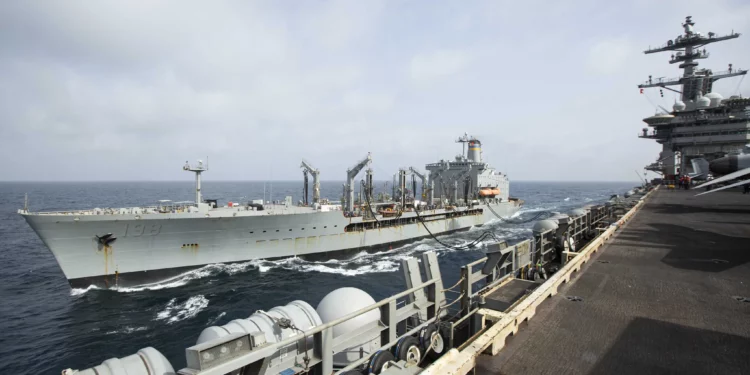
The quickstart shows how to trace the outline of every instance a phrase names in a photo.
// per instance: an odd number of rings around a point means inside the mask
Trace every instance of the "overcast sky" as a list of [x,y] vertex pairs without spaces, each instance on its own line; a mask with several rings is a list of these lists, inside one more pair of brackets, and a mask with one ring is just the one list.
[[[423,170],[426,163],[454,157],[462,148],[453,140],[466,131],[482,139],[485,160],[515,180],[636,180],[634,171],[655,160],[660,149],[657,143],[637,138],[645,117],[654,114],[654,108],[635,86],[649,77],[676,76],[681,72],[668,62],[669,53],[644,55],[643,50],[679,36],[685,15],[692,15],[698,31],[725,34],[733,30],[745,34],[738,39],[707,46],[712,58],[700,61],[702,66],[724,71],[730,62],[737,68],[750,67],[750,2],[745,0],[527,1],[337,1],[200,2],[196,1],[0,1],[0,155],[5,163],[0,180],[192,180],[181,168],[185,160],[210,159],[210,169],[204,180],[288,180],[301,178],[300,159],[305,158],[321,170],[323,180],[344,180],[346,169],[371,151],[376,179],[388,180],[398,167],[412,165]],[[714,89],[724,95],[750,94],[750,79],[719,80]],[[675,95],[654,90],[648,94],[653,103],[671,107]]]

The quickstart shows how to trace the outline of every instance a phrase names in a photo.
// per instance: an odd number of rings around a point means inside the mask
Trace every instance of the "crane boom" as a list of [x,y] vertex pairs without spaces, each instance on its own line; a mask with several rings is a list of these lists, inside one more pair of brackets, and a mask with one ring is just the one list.
[[[421,187],[422,193],[421,191],[422,200],[426,200],[425,192],[427,188],[427,177],[423,174],[418,171],[413,167],[409,167],[409,172],[418,177],[421,181]],[[413,193],[416,195],[416,192]]]
[[453,192],[453,204],[456,204],[458,201],[458,181],[464,178],[470,174],[472,172],[473,166],[472,164],[469,164],[469,168],[460,174],[459,174],[450,180],[450,182],[454,185]]
[[345,187],[346,191],[345,200],[346,198],[346,204],[345,206],[346,212],[353,212],[354,192],[354,180],[358,173],[366,166],[370,163],[372,159],[370,153],[368,152],[367,156],[361,160],[353,166],[347,170],[347,183]]
[[[314,167],[308,162],[303,159],[300,166],[303,170],[304,173],[310,173],[313,177],[313,204],[319,203],[320,199],[320,171]],[[305,186],[305,191],[307,191],[307,186]]]

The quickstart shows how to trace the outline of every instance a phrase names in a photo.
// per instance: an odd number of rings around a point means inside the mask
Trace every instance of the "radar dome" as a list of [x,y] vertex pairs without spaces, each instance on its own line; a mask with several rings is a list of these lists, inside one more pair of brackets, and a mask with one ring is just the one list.
[[696,107],[699,109],[707,108],[709,107],[711,103],[711,99],[705,96],[701,96],[696,102]]
[[583,209],[579,208],[578,209],[574,209],[570,211],[571,215],[575,216],[579,216],[587,214],[585,213],[587,212]]
[[541,220],[537,222],[536,222],[533,227],[533,232],[538,233],[544,232],[550,230],[554,230],[558,229],[558,225],[555,221],[549,220]]
[[686,109],[686,107],[685,103],[681,101],[677,101],[673,106],[673,110],[676,111],[682,111]]
[[704,98],[708,98],[710,101],[710,107],[715,107],[719,106],[724,97],[718,93],[712,92],[704,96]]
[[[349,287],[344,287],[332,291],[321,300],[316,310],[324,324],[331,322],[368,306],[375,304],[375,300],[367,293],[360,289]],[[334,356],[334,362],[338,364],[347,364],[360,358],[359,352],[361,347],[367,353],[373,353],[379,346],[379,333],[372,337],[359,337],[355,340],[348,341],[352,346]],[[376,308],[333,327],[333,337],[335,338],[371,324],[376,323],[381,319],[380,310]]]

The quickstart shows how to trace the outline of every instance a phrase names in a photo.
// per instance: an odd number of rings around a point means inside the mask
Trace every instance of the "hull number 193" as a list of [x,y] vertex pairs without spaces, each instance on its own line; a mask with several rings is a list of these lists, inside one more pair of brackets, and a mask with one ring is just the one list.
[[153,236],[160,234],[161,224],[138,224],[127,224],[125,236],[128,237]]

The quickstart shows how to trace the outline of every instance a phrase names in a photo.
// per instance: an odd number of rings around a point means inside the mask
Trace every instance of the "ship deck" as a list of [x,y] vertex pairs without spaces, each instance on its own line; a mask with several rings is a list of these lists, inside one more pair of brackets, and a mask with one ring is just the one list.
[[[527,322],[496,357],[481,356],[477,359],[476,374],[646,374],[669,373],[692,374],[750,374],[750,284],[750,197],[736,190],[695,197],[696,191],[675,191],[659,190],[654,193],[641,210],[573,279],[558,294],[539,306],[535,317]],[[571,296],[581,297],[581,301],[567,300]]]

